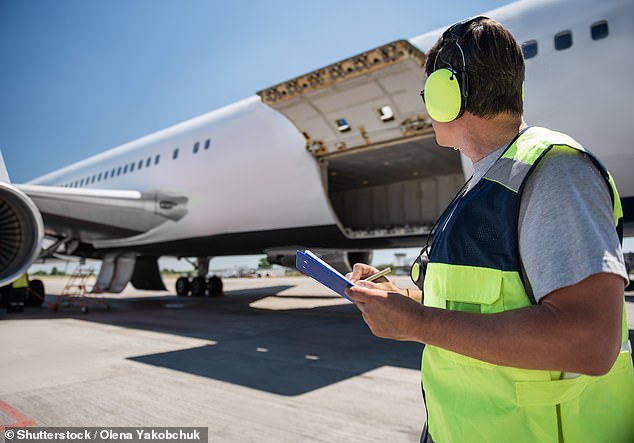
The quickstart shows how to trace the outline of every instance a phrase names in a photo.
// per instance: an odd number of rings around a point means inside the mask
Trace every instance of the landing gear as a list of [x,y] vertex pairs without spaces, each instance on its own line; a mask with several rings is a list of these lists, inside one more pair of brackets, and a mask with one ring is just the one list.
[[209,296],[216,297],[221,297],[224,295],[223,290],[223,283],[221,278],[215,275],[207,279],[200,277],[194,277],[191,281],[186,277],[179,277],[176,282],[175,287],[177,296],[185,296],[190,295],[194,297],[204,297],[208,291]]
[[222,281],[220,277],[214,275],[208,279],[207,284],[207,289],[210,296],[215,297],[223,297],[224,295],[223,289],[223,285]]
[[195,297],[201,297],[205,295],[206,287],[206,281],[205,277],[196,277],[192,280],[190,288],[191,290],[191,295]]
[[178,296],[186,296],[190,294],[195,297],[204,297],[208,291],[209,296],[216,297],[223,296],[223,284],[221,278],[215,275],[207,279],[206,277],[208,273],[210,257],[197,257],[195,262],[191,262],[196,268],[196,276],[191,281],[189,277],[179,277],[176,282],[175,288]]
[[180,296],[187,296],[189,292],[190,288],[190,282],[188,278],[186,277],[179,277],[176,281],[175,287],[177,295]]
[[25,303],[26,306],[40,306],[44,303],[45,292],[44,285],[42,281],[38,279],[29,281],[29,286],[27,292],[27,297]]

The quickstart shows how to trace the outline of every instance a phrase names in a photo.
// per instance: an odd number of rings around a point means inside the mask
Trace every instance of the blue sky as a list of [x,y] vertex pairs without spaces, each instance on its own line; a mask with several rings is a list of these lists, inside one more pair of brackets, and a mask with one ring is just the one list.
[[506,4],[507,0],[432,2],[421,0],[323,0],[319,2],[280,0],[183,0],[0,0],[0,146],[12,181],[20,183],[113,147],[252,95],[261,89],[397,39],[414,37],[428,31]]
[[393,40],[413,37],[455,21],[509,3],[505,0],[434,2],[415,0],[366,0],[305,2],[281,0],[183,1],[169,0],[0,0],[0,144],[12,181],[20,183],[105,150],[252,95],[259,90]]
[[[279,0],[184,0],[0,0],[0,144],[12,182],[22,183],[61,167],[169,126],[250,96],[262,89],[396,39],[411,38],[428,31],[506,4],[508,0],[433,2],[418,0],[325,0],[318,2]],[[238,264],[257,264],[258,257],[215,258],[211,267],[228,267]],[[391,261],[394,251],[375,254],[377,262]]]

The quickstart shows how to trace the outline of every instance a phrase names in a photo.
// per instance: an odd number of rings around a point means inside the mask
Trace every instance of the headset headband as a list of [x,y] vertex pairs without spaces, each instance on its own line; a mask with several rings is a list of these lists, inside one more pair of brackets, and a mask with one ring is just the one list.
[[489,18],[485,16],[478,16],[476,17],[468,18],[451,26],[442,33],[442,45],[436,56],[434,63],[434,71],[436,68],[438,57],[447,43],[455,43],[459,50],[461,55],[463,65],[462,68],[463,74],[466,70],[466,62],[462,48],[459,42],[460,39],[471,23]]
[[477,16],[470,18],[466,19],[451,26],[443,33],[443,45],[445,40],[449,42],[457,42],[462,36],[465,31],[471,23],[479,21],[485,19],[489,18],[485,16]]

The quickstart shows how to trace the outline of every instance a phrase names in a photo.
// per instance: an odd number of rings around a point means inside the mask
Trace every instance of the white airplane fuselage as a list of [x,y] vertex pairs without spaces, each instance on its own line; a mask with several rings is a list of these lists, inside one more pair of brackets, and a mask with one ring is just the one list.
[[[187,197],[187,212],[180,220],[170,220],[144,232],[120,238],[102,238],[90,241],[94,250],[130,250],[157,255],[207,256],[255,253],[272,248],[288,248],[320,244],[324,247],[348,248],[413,246],[421,242],[421,231],[408,236],[402,229],[396,234],[350,236],[341,215],[351,203],[333,203],[334,194],[328,191],[325,163],[306,150],[306,138],[285,115],[254,96],[244,100],[123,145],[33,180],[30,184],[80,189],[85,188],[148,191],[158,189]],[[627,108],[634,100],[634,90],[630,82],[634,75],[634,62],[629,55],[634,37],[634,3],[627,0],[597,1],[521,1],[485,14],[506,25],[521,43],[537,41],[537,56],[526,59],[525,116],[528,123],[568,133],[595,153],[611,172],[619,188],[625,209],[631,214],[634,203],[634,179],[630,171],[634,162],[634,150],[631,145],[634,131]],[[425,53],[445,28],[411,39],[410,43]],[[554,48],[555,35],[571,30],[572,46],[561,51]],[[604,39],[592,40],[591,25],[603,20],[607,22],[609,33]],[[375,188],[371,201],[378,202],[380,189],[390,194],[392,185]],[[456,189],[455,178],[440,200],[445,201]],[[469,162],[462,158],[462,177],[469,175]],[[414,218],[399,209],[405,226]],[[358,169],[363,169],[370,157],[359,157]],[[403,193],[407,194],[414,185],[403,184]],[[418,100],[418,89],[406,91]],[[445,148],[432,147],[440,152]]]

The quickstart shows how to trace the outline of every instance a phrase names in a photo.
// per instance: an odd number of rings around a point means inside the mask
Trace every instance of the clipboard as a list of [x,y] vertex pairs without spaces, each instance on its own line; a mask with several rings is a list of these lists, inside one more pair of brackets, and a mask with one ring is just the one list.
[[349,287],[354,286],[354,283],[345,277],[331,266],[309,250],[303,251],[296,250],[296,268],[301,272],[316,280],[345,298],[354,303],[344,292]]

